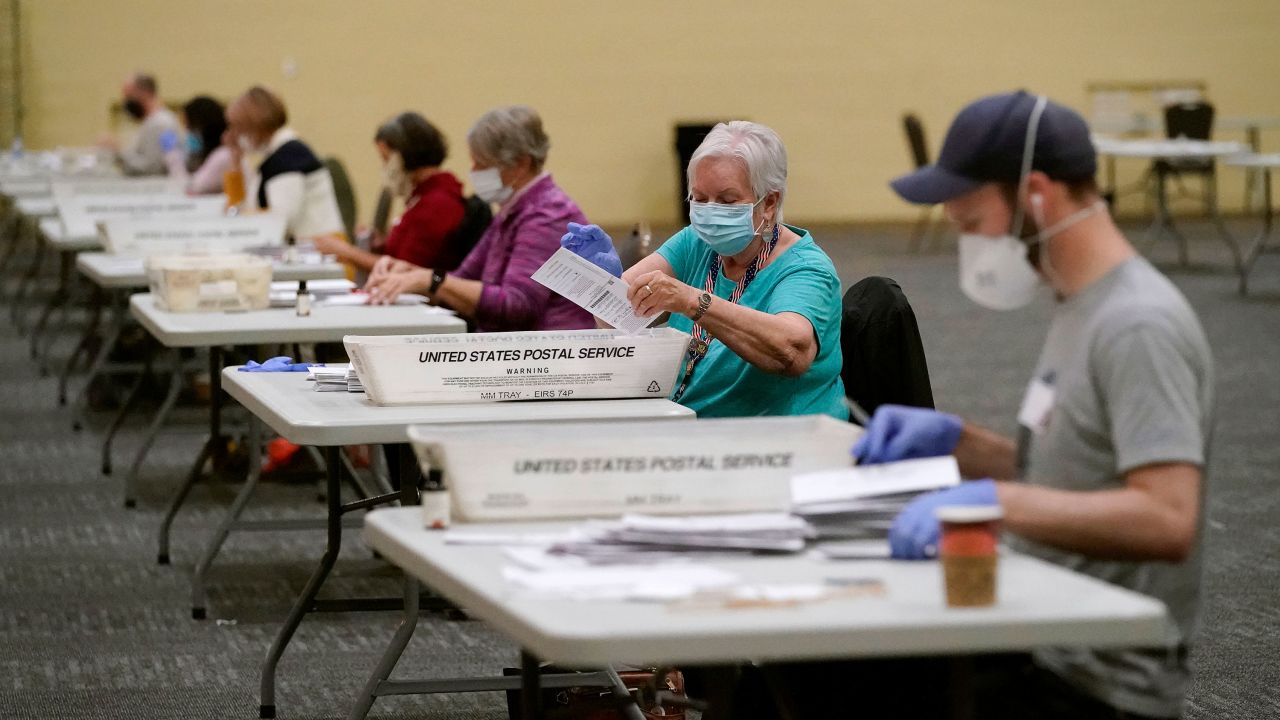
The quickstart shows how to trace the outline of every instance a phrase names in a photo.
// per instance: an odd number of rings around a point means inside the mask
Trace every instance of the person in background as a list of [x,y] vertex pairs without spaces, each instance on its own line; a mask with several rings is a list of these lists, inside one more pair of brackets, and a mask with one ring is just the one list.
[[787,160],[784,144],[773,130],[757,123],[736,121],[716,125],[691,157],[687,171],[691,192],[690,225],[674,235],[654,253],[623,273],[611,240],[598,226],[571,226],[561,241],[565,247],[623,279],[630,285],[630,300],[641,317],[670,311],[670,326],[695,336],[671,398],[696,411],[699,417],[824,414],[846,420],[840,339],[842,313],[840,282],[832,263],[806,230],[782,224],[782,207],[786,192]]
[[372,303],[393,303],[401,292],[425,293],[434,303],[446,305],[474,322],[478,332],[595,328],[593,315],[531,279],[531,275],[559,248],[559,239],[569,222],[586,223],[586,218],[575,202],[559,187],[544,169],[550,144],[537,111],[527,106],[506,106],[489,111],[477,120],[466,136],[472,161],[471,182],[476,194],[499,208],[491,224],[457,270],[449,273],[436,268],[424,268],[387,256],[377,262],[366,286]]
[[321,161],[287,124],[287,113],[283,100],[262,86],[254,86],[230,104],[226,113],[227,127],[223,142],[233,154],[232,168],[223,182],[246,189],[242,211],[269,211],[284,217],[288,234],[300,241],[310,241],[323,236],[346,236],[330,173]]
[[127,145],[122,148],[114,137],[106,136],[98,144],[114,152],[124,174],[132,176],[155,176],[181,173],[186,169],[168,161],[176,153],[180,156],[184,139],[178,119],[159,99],[157,82],[151,74],[139,72],[126,79],[121,88],[124,110],[133,121],[140,124],[136,133]]
[[[445,272],[455,269],[462,260],[461,254],[451,242],[464,221],[465,205],[461,184],[454,175],[440,168],[447,155],[446,140],[438,129],[418,113],[405,112],[383,123],[375,132],[374,143],[383,164],[384,186],[405,203],[405,210],[385,239],[382,248],[386,256],[418,266]],[[382,255],[362,249],[335,237],[327,236],[315,239],[317,249],[366,271],[372,270]]]
[[234,159],[231,149],[222,145],[222,137],[226,129],[225,110],[222,104],[209,96],[197,96],[183,106],[183,118],[186,129],[187,170],[192,174],[188,177],[187,192],[194,195],[222,193],[224,176],[232,168]]

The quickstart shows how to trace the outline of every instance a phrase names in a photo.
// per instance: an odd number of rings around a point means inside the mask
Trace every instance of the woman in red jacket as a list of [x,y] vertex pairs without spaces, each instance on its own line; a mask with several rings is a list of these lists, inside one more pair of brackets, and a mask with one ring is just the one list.
[[[420,266],[445,269],[457,268],[465,251],[454,242],[456,233],[464,219],[465,205],[461,184],[454,175],[439,168],[447,155],[446,141],[438,129],[416,112],[405,112],[384,123],[375,134],[375,145],[382,160],[384,185],[405,203],[405,210],[389,232],[381,246],[382,254]],[[335,237],[316,240],[317,249],[366,271],[371,270],[381,255],[357,247]]]

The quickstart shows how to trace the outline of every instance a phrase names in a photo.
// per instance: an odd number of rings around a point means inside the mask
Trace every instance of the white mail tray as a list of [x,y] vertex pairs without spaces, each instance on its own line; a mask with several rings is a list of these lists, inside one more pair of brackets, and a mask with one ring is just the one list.
[[637,421],[598,423],[495,424],[444,427],[413,426],[408,434],[425,473],[433,468],[442,471],[454,521],[473,522],[617,516],[629,512],[675,515],[680,514],[786,511],[790,505],[790,478],[796,474],[851,466],[851,448],[861,431],[857,426],[824,415],[699,420],[692,422]]
[[582,330],[368,337],[351,335],[344,338],[347,353],[370,399],[378,405],[394,405],[499,401],[667,397],[671,391],[691,336],[666,327],[629,335],[617,330]]
[[195,312],[263,309],[268,307],[272,265],[268,259],[242,254],[223,255],[155,256],[146,259],[145,264],[151,292],[156,296],[158,307],[171,312]]

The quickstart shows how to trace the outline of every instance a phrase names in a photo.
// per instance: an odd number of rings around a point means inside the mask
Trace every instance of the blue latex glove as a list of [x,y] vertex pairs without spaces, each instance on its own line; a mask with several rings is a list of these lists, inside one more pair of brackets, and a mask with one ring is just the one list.
[[942,456],[953,453],[959,440],[963,423],[958,416],[927,409],[895,405],[885,405],[878,407],[863,435],[853,447],[853,454],[860,464],[875,464],[910,459]]
[[238,370],[242,372],[305,372],[310,367],[324,365],[320,363],[294,363],[290,356],[278,356],[269,359],[262,363],[250,360]]
[[938,549],[940,534],[940,523],[935,514],[939,507],[954,506],[999,505],[994,481],[989,479],[962,482],[958,485],[922,495],[908,503],[895,519],[889,531],[889,540],[892,557],[898,559],[920,559],[936,557]]
[[166,130],[161,133],[159,139],[162,152],[167,154],[176,148],[178,144],[178,136],[175,130]]
[[568,225],[568,232],[560,239],[561,246],[588,261],[600,267],[617,278],[622,276],[622,264],[610,237],[595,224],[587,225],[571,222]]

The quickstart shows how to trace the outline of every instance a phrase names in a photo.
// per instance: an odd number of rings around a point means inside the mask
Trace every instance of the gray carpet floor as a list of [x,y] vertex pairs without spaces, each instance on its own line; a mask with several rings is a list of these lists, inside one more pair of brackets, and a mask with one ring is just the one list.
[[[98,412],[84,432],[72,433],[67,409],[56,406],[55,383],[27,361],[26,344],[6,319],[0,322],[0,718],[256,718],[258,671],[270,639],[321,551],[323,533],[234,535],[210,578],[209,620],[190,619],[189,577],[198,553],[236,487],[225,483],[199,487],[175,527],[172,567],[155,565],[155,534],[166,498],[199,447],[203,407],[183,406],[144,466],[139,507],[122,508],[120,473],[106,478],[98,470],[99,439],[109,415]],[[1187,712],[1189,718],[1280,717],[1280,605],[1277,601],[1280,535],[1276,522],[1280,488],[1280,256],[1261,260],[1254,298],[1241,299],[1210,228],[1190,225],[1194,267],[1169,271],[1199,312],[1216,352],[1220,417],[1211,466],[1203,631],[1194,653],[1196,672]],[[833,257],[847,285],[870,273],[899,279],[919,315],[939,407],[1006,431],[1012,430],[1016,408],[1040,344],[1050,307],[1048,300],[1017,313],[989,313],[967,302],[957,288],[954,256],[948,247],[926,255],[907,255],[903,228],[814,227],[815,236]],[[306,619],[279,668],[279,717],[298,720],[342,717],[397,623],[395,613],[317,614]],[[479,622],[425,618],[397,673],[402,678],[493,672],[515,661],[515,647]],[[504,718],[503,700],[497,694],[380,699],[371,714],[376,718]],[[372,557],[353,532],[325,595],[396,595],[396,574]],[[319,514],[315,485],[266,484],[252,506],[256,516]],[[143,411],[121,436],[116,455],[121,470],[140,440]],[[1152,250],[1157,261],[1173,258],[1171,242]]]

